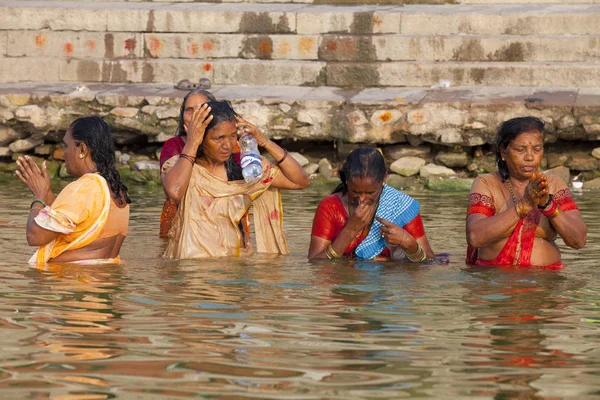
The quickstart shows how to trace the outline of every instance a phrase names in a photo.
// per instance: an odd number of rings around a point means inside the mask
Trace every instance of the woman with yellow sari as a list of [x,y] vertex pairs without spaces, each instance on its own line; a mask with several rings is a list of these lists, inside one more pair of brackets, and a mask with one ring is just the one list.
[[[164,256],[168,258],[197,258],[237,256],[253,253],[244,219],[249,208],[253,205],[257,251],[287,255],[288,249],[283,233],[283,214],[279,189],[302,189],[308,186],[309,180],[301,166],[284,149],[265,137],[257,127],[239,118],[227,102],[206,102],[195,109],[187,131],[187,141],[181,154],[171,157],[162,167],[163,185],[169,198],[180,203],[169,236],[169,240]],[[240,165],[235,162],[234,150],[237,144],[238,135],[250,132],[256,139],[258,144],[276,160],[275,165],[262,157],[263,176],[254,182],[246,183],[243,179]]]
[[34,198],[31,204],[27,224],[27,244],[40,247],[29,261],[36,264],[77,262],[94,263],[111,263],[118,262],[120,249],[128,230],[130,200],[127,188],[123,183],[117,170],[113,139],[107,124],[98,117],[82,117],[73,122],[67,131],[63,140],[65,144],[64,156],[67,172],[78,179],[68,185],[56,196],[52,193],[49,175],[44,161],[41,170],[29,156],[18,157],[16,174],[32,191]]

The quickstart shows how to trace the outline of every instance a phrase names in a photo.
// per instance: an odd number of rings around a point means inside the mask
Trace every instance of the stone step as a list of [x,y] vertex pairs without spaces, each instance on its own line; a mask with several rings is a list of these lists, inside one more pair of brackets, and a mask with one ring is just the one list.
[[344,34],[306,35],[284,34],[259,35],[237,34],[143,33],[116,32],[108,33],[63,31],[20,30],[0,32],[0,56],[15,57],[128,58],[190,59],[206,60],[223,58],[324,61],[504,61],[512,62],[525,61],[600,61],[600,35],[578,36],[452,35],[354,35]]
[[323,34],[328,33],[442,35],[465,34],[496,35],[600,35],[600,5],[586,4],[553,4],[435,5],[364,5],[348,6],[296,4],[225,3],[84,2],[70,1],[28,1],[0,0],[0,27],[4,30],[65,30],[111,32],[234,33],[262,33]]
[[[329,4],[394,4],[398,5],[409,4],[437,4],[444,5],[448,4],[448,0],[218,0],[212,2],[253,3],[306,3]],[[453,4],[527,4],[531,5],[544,4],[600,4],[600,0],[453,0]],[[143,1],[147,2],[164,3],[188,3],[196,1],[194,0],[102,0],[105,2],[139,2]],[[83,2],[92,2],[96,0],[77,0]],[[45,0],[48,1],[63,1],[61,0]]]
[[243,84],[297,86],[318,86],[322,85],[348,87],[410,86],[427,87],[435,84],[442,80],[448,80],[452,86],[476,85],[499,86],[525,86],[596,87],[600,81],[600,62],[579,63],[501,62],[393,62],[371,63],[270,60],[213,60],[209,61],[161,59],[130,60],[98,59],[64,59],[33,57],[0,58],[0,82],[52,82],[173,83],[185,78],[195,82],[202,78],[208,78],[216,85],[239,85]]
[[[493,143],[496,128],[502,121],[515,116],[530,115],[542,118],[546,123],[547,141],[551,143],[559,139],[600,140],[600,88],[506,87],[455,87],[437,90],[422,88],[377,88],[350,90],[338,87],[260,86],[252,87],[240,86],[214,86],[210,89],[218,99],[232,101],[235,110],[245,117],[263,127],[269,136],[278,139],[338,141],[361,143],[402,143],[408,141],[414,146],[424,142],[450,146],[456,145],[471,146]],[[161,142],[174,134],[180,104],[187,91],[175,90],[172,85],[158,84],[92,84],[82,87],[77,83],[44,83],[0,84],[0,125],[30,124],[31,129],[37,131],[65,130],[71,121],[82,115],[100,115],[108,121],[113,131],[134,130],[148,136],[150,142]]]

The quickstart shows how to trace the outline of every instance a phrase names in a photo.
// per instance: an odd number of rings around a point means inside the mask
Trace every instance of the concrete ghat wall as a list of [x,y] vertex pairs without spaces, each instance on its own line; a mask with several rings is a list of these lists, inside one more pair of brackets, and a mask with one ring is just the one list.
[[[231,100],[238,113],[259,124],[272,138],[317,141],[337,140],[354,143],[391,144],[408,142],[414,145],[426,142],[440,145],[469,147],[492,143],[497,126],[503,121],[516,116],[533,115],[545,120],[549,143],[559,139],[592,141],[600,139],[600,89],[477,88],[423,89],[419,88],[391,89],[366,89],[355,91],[345,91],[338,88],[272,87],[213,87],[213,92],[218,98]],[[20,139],[27,137],[44,137],[50,131],[63,130],[77,117],[83,115],[97,115],[106,119],[115,132],[128,131],[133,135],[146,136],[149,142],[162,142],[174,134],[181,100],[186,92],[162,85],[91,85],[79,91],[76,84],[49,85],[36,84],[0,85],[0,129],[17,131]],[[6,136],[0,136],[0,146],[10,146],[11,140]]]

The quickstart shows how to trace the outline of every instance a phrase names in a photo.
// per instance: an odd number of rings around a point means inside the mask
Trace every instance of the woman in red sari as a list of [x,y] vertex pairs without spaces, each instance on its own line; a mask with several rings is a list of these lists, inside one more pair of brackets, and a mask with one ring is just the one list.
[[466,263],[483,266],[541,266],[549,268],[562,268],[561,257],[555,241],[558,234],[570,248],[580,249],[585,245],[587,230],[580,213],[565,183],[558,177],[537,172],[543,156],[544,123],[535,117],[522,117],[505,121],[499,128],[496,140],[498,172],[481,175],[475,179],[470,194],[466,225],[468,247]]
[[[184,98],[180,110],[178,127],[176,136],[167,140],[162,149],[160,157],[160,163],[161,171],[165,162],[173,156],[181,154],[186,142],[187,136],[187,130],[191,120],[194,110],[203,104],[212,101],[216,101],[214,95],[208,91],[201,88],[190,91]],[[171,227],[178,207],[177,202],[166,197],[161,215],[159,237],[166,238]]]
[[420,214],[420,205],[416,200],[384,183],[387,171],[383,157],[378,150],[371,148],[359,148],[349,154],[340,173],[341,183],[332,194],[321,201],[314,216],[308,258],[315,258],[402,259],[414,262],[420,262],[435,257],[425,233]]

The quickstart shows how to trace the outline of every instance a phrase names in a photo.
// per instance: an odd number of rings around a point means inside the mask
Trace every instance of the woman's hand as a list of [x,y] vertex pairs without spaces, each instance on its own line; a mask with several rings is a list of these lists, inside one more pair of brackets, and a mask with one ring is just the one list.
[[49,203],[51,190],[50,177],[47,170],[46,161],[43,161],[41,170],[29,156],[18,157],[16,162],[19,169],[15,172],[19,179],[25,183],[31,191],[36,199]]
[[523,200],[527,203],[532,207],[540,206],[544,204],[548,201],[549,197],[549,189],[548,185],[547,178],[544,174],[540,173],[535,173],[525,189]]
[[402,228],[391,222],[379,217],[376,217],[377,221],[379,221],[382,225],[380,228],[381,234],[385,241],[389,244],[402,247],[407,246],[404,242],[406,238],[406,235],[410,235]]
[[256,126],[248,122],[238,115],[237,117],[236,117],[238,121],[236,125],[238,130],[238,137],[242,135],[247,132],[248,132],[254,136],[257,142],[258,146],[262,147],[266,146],[269,140]]
[[191,121],[189,127],[187,131],[187,141],[192,145],[197,148],[202,144],[206,129],[213,117],[210,113],[211,109],[205,102],[198,108],[194,110]]
[[363,203],[359,203],[349,217],[347,225],[352,231],[357,234],[363,230],[367,226],[371,223],[377,207],[377,203],[369,204]]

